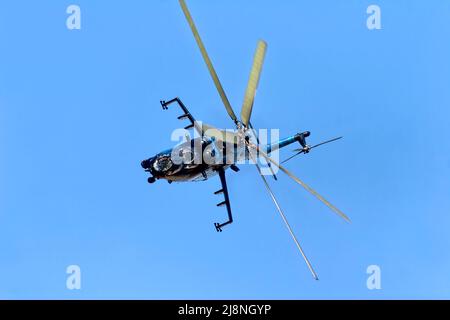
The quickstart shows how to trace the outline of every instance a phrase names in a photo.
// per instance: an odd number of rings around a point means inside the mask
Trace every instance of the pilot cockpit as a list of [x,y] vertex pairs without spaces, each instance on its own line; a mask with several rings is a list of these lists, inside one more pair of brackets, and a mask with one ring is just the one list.
[[155,171],[160,172],[160,173],[169,171],[172,168],[173,164],[172,160],[171,160],[170,156],[158,156],[152,165],[152,167]]

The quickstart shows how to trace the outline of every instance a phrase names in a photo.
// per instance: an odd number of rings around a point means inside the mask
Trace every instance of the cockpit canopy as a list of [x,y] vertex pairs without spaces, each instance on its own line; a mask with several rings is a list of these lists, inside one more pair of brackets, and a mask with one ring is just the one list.
[[156,172],[163,173],[168,171],[172,168],[173,164],[172,159],[171,161],[170,155],[163,155],[156,158],[152,165],[152,170],[153,168]]

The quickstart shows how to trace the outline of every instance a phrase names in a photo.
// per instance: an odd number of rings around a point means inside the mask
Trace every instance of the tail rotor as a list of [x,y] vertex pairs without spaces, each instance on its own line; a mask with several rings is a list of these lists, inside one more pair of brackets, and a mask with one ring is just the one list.
[[282,164],[301,154],[305,154],[310,152],[310,150],[319,146],[329,143],[333,142],[342,138],[343,138],[342,136],[335,138],[334,138],[317,144],[312,146],[310,146],[305,143],[303,144],[301,140],[300,143],[302,144],[302,148],[292,150],[296,153],[283,161],[280,163]]

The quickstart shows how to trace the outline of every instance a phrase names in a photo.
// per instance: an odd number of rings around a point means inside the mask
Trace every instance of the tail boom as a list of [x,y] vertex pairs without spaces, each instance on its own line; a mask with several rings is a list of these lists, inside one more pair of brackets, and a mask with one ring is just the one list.
[[305,132],[296,134],[280,140],[272,144],[268,144],[265,149],[268,154],[272,152],[287,146],[293,143],[298,142],[299,142],[302,147],[306,146],[306,143],[305,138],[309,136],[310,132],[309,131],[305,131]]

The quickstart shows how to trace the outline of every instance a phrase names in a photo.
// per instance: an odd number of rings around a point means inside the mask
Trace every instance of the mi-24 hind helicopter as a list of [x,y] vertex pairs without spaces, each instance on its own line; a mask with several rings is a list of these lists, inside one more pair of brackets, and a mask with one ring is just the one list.
[[[214,223],[216,230],[221,233],[223,227],[233,222],[230,202],[225,175],[225,170],[229,168],[236,172],[240,170],[236,164],[243,160],[251,160],[255,165],[275,205],[296,245],[316,281],[318,277],[289,224],[257,161],[262,157],[266,162],[273,177],[277,179],[272,166],[277,167],[342,218],[349,222],[349,218],[342,212],[283,166],[269,156],[271,152],[296,142],[300,143],[300,148],[295,150],[295,154],[283,162],[301,154],[305,154],[315,147],[340,139],[340,137],[311,146],[306,143],[306,139],[311,133],[307,131],[298,133],[272,144],[260,145],[258,137],[250,121],[255,95],[261,72],[267,46],[265,42],[260,40],[257,45],[239,119],[234,112],[225,93],[184,0],[179,0],[183,12],[189,25],[211,76],[227,112],[234,123],[236,130],[232,131],[218,129],[212,126],[203,124],[197,121],[179,98],[175,98],[169,101],[161,101],[162,108],[166,110],[174,103],[179,105],[183,113],[178,119],[187,119],[190,123],[185,129],[193,128],[200,134],[200,138],[189,139],[184,143],[174,148],[163,151],[148,159],[142,161],[141,166],[152,175],[147,179],[150,184],[159,179],[165,179],[170,183],[174,181],[202,181],[218,174],[221,182],[221,188],[213,194],[223,194],[224,200],[216,206],[227,206],[228,220],[223,223]],[[198,153],[203,157],[208,156],[208,161],[193,161]]]

